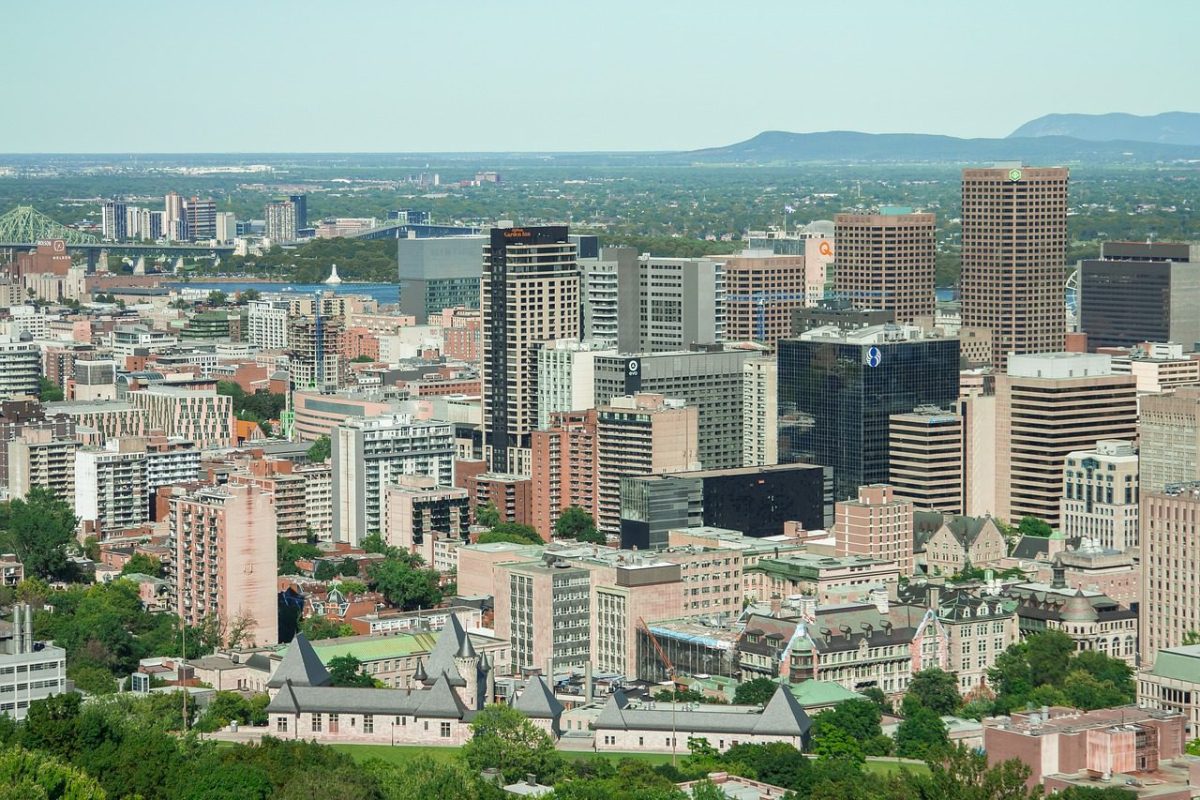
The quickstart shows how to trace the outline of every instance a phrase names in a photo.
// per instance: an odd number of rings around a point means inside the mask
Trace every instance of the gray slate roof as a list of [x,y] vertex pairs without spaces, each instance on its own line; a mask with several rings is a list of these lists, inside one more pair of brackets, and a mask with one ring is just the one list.
[[688,706],[676,706],[673,720],[671,703],[660,703],[654,708],[632,707],[623,693],[619,691],[612,694],[594,724],[595,730],[654,730],[669,731],[673,729],[695,732],[758,734],[803,737],[811,726],[811,719],[786,687],[779,687],[763,709],[747,706],[745,713],[706,710],[703,704],[687,711]]
[[349,713],[416,716],[430,718],[463,719],[466,711],[451,688],[445,680],[438,679],[431,688],[411,692],[398,689],[358,688],[322,686],[301,686],[291,683],[285,684],[267,706],[268,713]]
[[279,688],[290,681],[293,686],[306,687],[327,686],[331,680],[329,673],[302,632],[297,632],[278,667],[267,683],[268,688]]
[[460,673],[455,660],[463,646],[463,642],[467,637],[455,614],[450,614],[428,658],[425,668],[427,676],[425,683],[431,683],[444,673],[453,686],[465,686],[466,682]]
[[557,720],[563,711],[563,706],[556,698],[542,676],[538,675],[530,679],[525,689],[513,704],[513,708],[521,712],[526,716],[531,718],[550,719]]

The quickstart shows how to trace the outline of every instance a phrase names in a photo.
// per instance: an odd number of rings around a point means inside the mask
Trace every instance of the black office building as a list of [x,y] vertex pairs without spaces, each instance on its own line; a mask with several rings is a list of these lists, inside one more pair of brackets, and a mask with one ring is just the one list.
[[953,407],[959,393],[959,343],[957,338],[923,338],[916,328],[887,325],[848,331],[833,327],[817,328],[797,338],[778,342],[778,404],[780,461],[823,465],[833,468],[834,500],[857,497],[858,486],[887,482],[889,416],[922,406]]
[[793,463],[761,467],[691,471],[667,474],[625,477],[621,482],[621,544],[623,548],[655,549],[667,546],[669,530],[703,525],[740,531],[746,535],[759,538],[783,533],[785,523],[795,521],[810,529],[826,528],[832,521],[833,509],[829,469],[814,465]]
[[1128,347],[1146,342],[1183,344],[1190,352],[1200,339],[1200,262],[1200,247],[1183,243],[1105,242],[1102,247],[1101,258],[1081,261],[1079,273],[1079,305],[1080,329],[1087,334],[1089,349],[1093,351],[1100,347]]
[[295,212],[296,226],[300,230],[308,227],[307,205],[307,194],[288,195],[288,200],[293,204]]

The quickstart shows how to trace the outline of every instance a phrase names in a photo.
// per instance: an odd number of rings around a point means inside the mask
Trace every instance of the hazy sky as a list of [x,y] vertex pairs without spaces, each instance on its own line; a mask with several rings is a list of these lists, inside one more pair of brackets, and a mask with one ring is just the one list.
[[990,4],[971,0],[794,0],[768,3],[695,0],[451,2],[447,0],[262,0],[173,2],[129,0],[10,0],[1,4],[0,152],[442,151],[683,149],[728,144],[770,129],[804,131],[930,132],[972,137],[1001,136],[1042,113],[1200,111],[1200,49],[1194,45],[1200,6],[1191,0],[1012,0]]

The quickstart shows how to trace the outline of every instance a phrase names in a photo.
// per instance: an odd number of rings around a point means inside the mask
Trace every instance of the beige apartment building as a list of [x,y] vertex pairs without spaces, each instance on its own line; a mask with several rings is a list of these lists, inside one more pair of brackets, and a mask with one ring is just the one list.
[[452,540],[460,544],[467,541],[470,527],[469,498],[467,490],[459,487],[439,485],[437,478],[421,475],[399,477],[384,487],[379,532],[385,543],[392,547],[420,556],[427,565],[435,565],[435,543],[439,540]]
[[484,352],[482,372],[484,455],[492,471],[530,475],[530,434],[537,426],[538,376],[538,350],[542,345],[561,339],[577,338],[580,331],[580,280],[575,245],[569,241],[566,225],[528,228],[492,228],[489,241],[483,248],[483,267],[481,283]]
[[51,429],[28,428],[18,437],[8,442],[8,494],[11,499],[24,498],[33,487],[42,487],[50,490],[59,498],[69,502],[73,501],[75,492],[75,461],[78,442],[72,437],[56,437]]
[[1014,524],[1027,515],[1042,519],[1055,528],[1061,527],[1060,507],[1063,471],[1068,453],[1093,446],[1100,439],[1134,440],[1137,432],[1137,401],[1135,379],[1129,375],[1114,375],[1107,355],[1076,353],[1045,353],[1014,356],[1008,360],[1008,373],[996,377],[996,442],[997,516]]
[[770,466],[778,463],[778,364],[774,357],[748,359],[743,366],[742,399],[743,466]]
[[997,484],[996,475],[996,395],[976,393],[960,398],[956,407],[962,425],[963,492],[963,513],[970,516],[994,515],[996,511]]
[[917,508],[955,514],[963,512],[963,435],[961,418],[955,412],[924,406],[911,412],[892,415],[889,419],[889,468],[888,481],[897,497],[908,500]]
[[1200,482],[1173,484],[1164,490],[1143,490],[1141,502],[1141,592],[1138,636],[1141,666],[1147,667],[1153,664],[1159,650],[1182,645],[1188,632],[1200,631],[1200,498]]
[[273,496],[252,484],[208,487],[172,495],[170,503],[168,583],[172,610],[191,626],[216,617],[226,638],[239,629],[244,630],[244,644],[263,646],[277,644],[277,558]]
[[609,405],[597,408],[597,525],[600,532],[616,534],[620,531],[620,491],[621,477],[667,473],[698,469],[700,465],[698,450],[698,407],[656,394],[639,394],[634,396],[614,397]]
[[884,484],[859,487],[858,499],[836,502],[834,532],[839,556],[858,555],[882,561],[891,561],[897,564],[902,575],[912,576],[914,568],[913,548],[914,536],[913,501],[896,497],[892,486]]
[[779,339],[792,336],[791,316],[794,309],[805,307],[806,289],[806,272],[805,255],[776,255],[765,252],[749,251],[741,255],[728,257],[724,261],[725,302],[725,340],[732,342],[756,342],[773,347]]
[[1177,389],[1173,394],[1147,395],[1140,399],[1141,415],[1138,428],[1140,481],[1141,489],[1146,492],[1160,492],[1169,485],[1200,480],[1200,387],[1185,386]]
[[1063,349],[1066,323],[1064,298],[1066,230],[1069,170],[1061,167],[1042,168],[1013,165],[962,171],[961,322],[963,326],[989,329],[993,336],[992,366],[1004,370],[1010,353],[1021,354],[1057,352]]
[[1064,473],[1061,505],[1062,533],[1068,539],[1086,538],[1107,549],[1122,551],[1138,546],[1139,523],[1138,518],[1139,501],[1138,458],[1131,441],[1101,440],[1094,448],[1068,453]]
[[836,294],[858,308],[892,310],[897,323],[908,324],[918,317],[933,317],[935,308],[935,254],[936,232],[935,215],[931,213],[914,213],[908,208],[882,208],[878,214],[838,214],[835,218],[835,240],[837,244],[834,284]]

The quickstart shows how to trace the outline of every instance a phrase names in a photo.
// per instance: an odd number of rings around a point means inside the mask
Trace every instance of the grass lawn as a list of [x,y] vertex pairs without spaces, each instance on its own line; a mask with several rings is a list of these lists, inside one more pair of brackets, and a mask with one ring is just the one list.
[[[460,749],[451,747],[436,747],[333,744],[332,748],[350,755],[357,761],[365,761],[373,758],[377,758],[389,763],[402,764],[420,758],[431,758],[441,761],[451,761],[460,758]],[[621,754],[599,754],[588,751],[560,751],[565,760],[605,758],[616,761],[626,758],[646,762],[653,766],[671,762],[670,754],[640,752]],[[683,753],[680,758],[687,754]]]
[[910,764],[885,761],[872,761],[868,760],[864,767],[867,772],[879,775],[885,776],[900,772],[905,769],[916,774],[928,774],[928,766],[923,763]]

